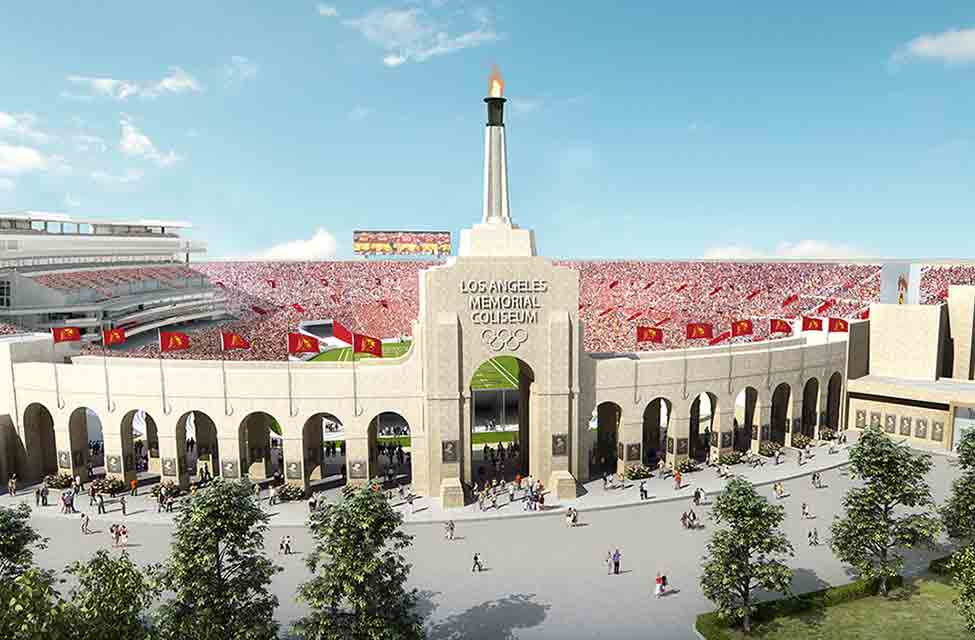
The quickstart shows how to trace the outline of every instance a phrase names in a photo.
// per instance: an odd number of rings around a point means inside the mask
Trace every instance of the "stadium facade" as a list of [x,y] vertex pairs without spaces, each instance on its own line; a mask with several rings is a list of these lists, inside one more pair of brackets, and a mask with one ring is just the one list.
[[[941,355],[923,373],[904,370],[916,353],[897,354],[895,349],[917,331],[912,305],[873,305],[869,321],[850,323],[848,335],[798,334],[781,340],[657,352],[591,354],[583,349],[584,324],[579,320],[579,273],[537,255],[533,231],[515,226],[510,215],[502,96],[488,97],[482,221],[461,234],[459,255],[419,273],[419,314],[412,326],[412,347],[403,357],[352,362],[237,362],[74,357],[44,334],[0,339],[0,476],[15,471],[27,480],[55,470],[85,476],[87,459],[86,423],[92,411],[103,424],[106,472],[127,481],[135,476],[132,423],[144,411],[152,468],[164,479],[186,484],[190,475],[185,450],[187,424],[192,414],[197,446],[219,476],[261,479],[271,473],[270,428],[276,422],[283,439],[283,474],[286,482],[306,485],[322,477],[322,417],[343,424],[347,481],[360,484],[382,473],[377,444],[380,416],[395,413],[409,426],[413,491],[420,495],[439,497],[446,508],[464,504],[466,486],[479,480],[474,442],[472,377],[482,364],[502,355],[518,359],[518,422],[522,469],[562,498],[576,496],[578,483],[590,479],[596,441],[612,443],[608,468],[621,472],[646,460],[648,450],[659,451],[671,467],[687,457],[714,457],[732,450],[759,450],[766,441],[789,447],[797,433],[817,440],[825,429],[845,429],[848,410],[875,412],[864,397],[853,397],[847,373],[870,382],[870,400],[880,407],[905,406],[893,387],[880,389],[884,376],[924,373],[935,380],[949,369]],[[942,353],[951,340],[956,384],[971,393],[971,359],[975,288],[952,287],[948,306],[925,308],[923,347]],[[941,446],[951,446],[951,421],[944,417]],[[871,372],[873,361],[887,363]]]

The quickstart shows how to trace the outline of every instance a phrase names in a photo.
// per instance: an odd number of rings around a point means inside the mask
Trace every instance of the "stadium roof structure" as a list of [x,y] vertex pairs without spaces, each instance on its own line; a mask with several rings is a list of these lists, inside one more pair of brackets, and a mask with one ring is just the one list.
[[145,226],[175,228],[193,228],[192,224],[185,221],[169,221],[153,219],[118,220],[117,219],[91,218],[86,217],[76,218],[64,213],[46,212],[27,210],[0,212],[0,218],[11,220],[24,220],[44,222],[117,226]]

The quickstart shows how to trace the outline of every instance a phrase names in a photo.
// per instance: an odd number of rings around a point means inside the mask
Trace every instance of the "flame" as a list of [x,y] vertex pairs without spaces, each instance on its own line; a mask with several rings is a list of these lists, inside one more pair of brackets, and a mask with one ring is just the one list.
[[498,98],[502,97],[503,93],[504,82],[500,72],[497,66],[493,66],[491,75],[489,81],[489,96],[493,98]]

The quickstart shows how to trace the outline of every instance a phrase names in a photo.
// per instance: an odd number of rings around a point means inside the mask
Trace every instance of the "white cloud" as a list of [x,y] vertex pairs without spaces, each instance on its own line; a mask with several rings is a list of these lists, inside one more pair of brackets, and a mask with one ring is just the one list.
[[371,108],[359,105],[352,109],[349,114],[349,119],[356,121],[360,121],[364,120],[375,111]]
[[521,113],[530,113],[536,111],[542,107],[543,103],[542,99],[530,98],[523,98],[513,97],[509,99],[509,103],[514,111]]
[[64,206],[69,209],[78,207],[82,204],[80,200],[76,197],[71,194],[66,194],[64,198]]
[[0,191],[11,191],[15,189],[16,184],[14,180],[9,178],[0,178]]
[[181,157],[172,151],[161,153],[152,140],[136,127],[127,116],[123,116],[121,120],[121,136],[119,147],[123,154],[136,157],[144,157],[151,160],[164,167],[170,166],[180,161]]
[[320,16],[327,17],[337,17],[339,13],[335,6],[319,3],[316,7],[317,11]]
[[893,61],[897,62],[906,59],[929,59],[940,60],[946,63],[966,63],[975,62],[975,29],[954,29],[935,34],[925,34],[915,38],[899,48],[893,55]]
[[126,184],[136,182],[142,179],[144,175],[143,171],[135,169],[128,169],[121,174],[112,174],[101,171],[94,171],[89,175],[94,181],[106,184]]
[[74,144],[75,150],[81,153],[96,152],[103,153],[108,150],[108,145],[105,140],[98,136],[83,134],[78,134],[72,137]]
[[490,16],[485,11],[476,11],[473,16],[477,27],[457,35],[451,35],[447,28],[428,16],[422,9],[415,7],[406,9],[378,8],[359,18],[346,20],[342,23],[359,31],[369,42],[387,51],[382,60],[385,65],[395,67],[407,62],[422,62],[434,57],[496,41],[499,37],[492,27]]
[[[124,101],[131,97],[155,98],[167,93],[178,94],[186,92],[202,92],[202,87],[196,79],[180,67],[171,67],[167,75],[157,82],[149,85],[144,86],[134,82],[105,77],[101,77],[74,75],[68,76],[67,80],[72,84],[87,89],[90,94],[98,96],[109,97],[116,100]],[[77,99],[85,99],[88,97],[64,91],[61,96]]]
[[34,148],[0,143],[0,174],[10,174],[15,175],[28,172],[47,169],[50,165],[50,160]]
[[37,130],[35,126],[39,120],[36,115],[29,113],[17,113],[15,114],[0,112],[0,134],[6,134],[35,143],[42,144],[49,142],[53,139],[53,136],[44,132]]
[[334,257],[337,249],[337,242],[336,237],[320,226],[311,238],[295,240],[275,245],[258,255],[248,258],[255,260],[321,260]]
[[809,258],[818,259],[866,257],[863,251],[851,245],[829,243],[809,239],[793,242],[782,242],[778,244],[773,252],[766,252],[747,245],[735,244],[714,246],[706,249],[703,256],[706,259],[745,259],[786,258],[790,259]]
[[259,67],[247,58],[242,56],[231,56],[231,61],[224,66],[224,78],[229,83],[238,82],[242,82],[253,79],[258,75]]

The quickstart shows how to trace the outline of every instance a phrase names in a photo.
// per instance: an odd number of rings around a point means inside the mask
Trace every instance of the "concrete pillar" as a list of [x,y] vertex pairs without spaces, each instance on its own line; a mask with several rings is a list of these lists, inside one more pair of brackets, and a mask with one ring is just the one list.
[[[307,481],[315,481],[323,479],[323,433],[321,427],[315,425],[303,430],[304,439],[298,443],[301,448],[301,458],[304,463],[305,477]],[[296,459],[290,455],[289,456],[286,450],[286,456],[290,459]]]
[[711,448],[711,458],[713,462],[717,462],[721,455],[731,452],[733,449],[734,427],[735,411],[733,404],[728,407],[723,407],[715,414],[715,421],[712,427]]
[[131,480],[136,478],[136,471],[134,453],[132,445],[131,434],[126,438],[116,429],[111,428],[108,424],[103,424],[103,431],[105,454],[105,463],[106,477],[120,479],[127,487]]
[[[285,438],[282,442],[282,471],[285,481],[290,484],[301,486],[304,491],[308,491],[308,479],[306,478],[304,462],[307,451],[304,447],[302,438]],[[320,478],[320,467],[318,473]]]
[[369,436],[350,437],[347,430],[346,444],[347,481],[349,485],[360,486],[368,484],[371,477],[378,475],[380,471],[377,466],[375,446],[370,447]]
[[621,474],[629,467],[638,466],[642,461],[642,433],[643,427],[642,416],[638,416],[640,420],[634,420],[629,418],[621,422],[618,431],[618,443],[622,444],[622,451],[623,455],[622,460],[617,456],[617,472]]
[[789,407],[787,415],[785,442],[785,446],[792,446],[792,436],[801,430],[802,419],[803,393],[804,389],[800,387],[799,393],[792,392],[790,395]]
[[[462,419],[461,432],[462,436],[460,440],[463,450],[459,455],[460,464],[450,463],[446,464],[443,473],[443,478],[456,478],[459,472],[463,484],[473,485],[476,479],[474,461],[475,452],[473,442],[473,415],[474,407],[471,389],[467,389],[463,393],[461,401],[461,411]],[[520,445],[523,451],[526,449],[524,441]],[[460,504],[451,506],[463,506],[463,498]],[[454,498],[456,498],[456,491],[452,491]]]
[[820,430],[827,426],[828,414],[828,399],[829,379],[827,376],[824,381],[820,385],[817,397],[816,420],[814,431],[814,439],[818,441],[820,438]]
[[689,458],[690,416],[684,412],[679,413],[675,410],[670,419],[667,437],[667,466],[672,468],[681,461]]
[[766,400],[760,396],[757,401],[757,405],[755,411],[755,417],[754,426],[752,432],[752,441],[751,452],[758,454],[761,443],[770,439],[770,427],[771,407],[770,400]]
[[[169,481],[173,482],[185,490],[189,485],[189,471],[187,465],[185,442],[177,439],[175,434],[161,434],[157,442],[159,455],[157,464],[162,482]],[[151,463],[152,458],[150,455],[150,471],[152,467]]]
[[90,453],[87,440],[86,425],[83,419],[70,425],[69,416],[65,416],[62,420],[55,422],[55,438],[57,453],[57,472],[69,474],[73,477],[80,476],[83,482],[89,482],[87,467]]
[[[241,442],[236,428],[232,427],[225,432],[221,432],[216,443],[219,449],[219,466],[210,467],[214,477],[220,477],[230,480],[240,479],[242,475],[243,463]],[[230,437],[224,436],[226,432],[233,433]]]

